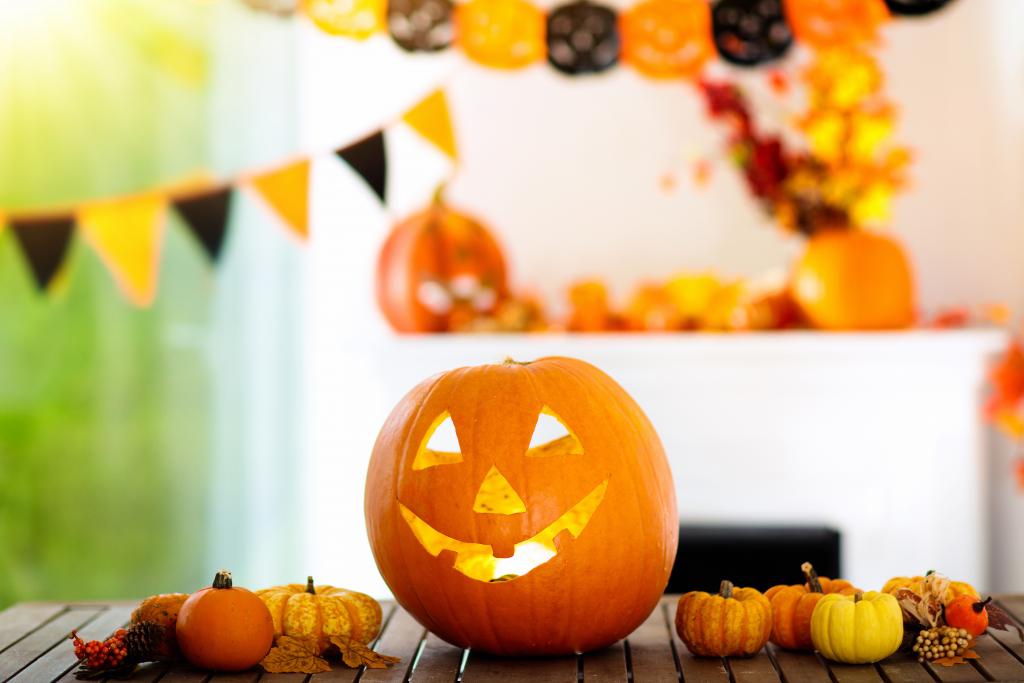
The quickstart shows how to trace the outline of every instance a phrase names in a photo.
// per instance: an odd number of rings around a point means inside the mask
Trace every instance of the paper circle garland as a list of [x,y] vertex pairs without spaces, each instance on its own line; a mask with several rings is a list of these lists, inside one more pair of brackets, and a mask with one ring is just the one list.
[[432,52],[441,50],[449,46],[453,39],[453,19],[454,7],[451,0],[390,0],[388,7],[388,29],[391,37],[398,46],[409,52]]
[[794,35],[799,41],[813,48],[820,49],[843,45],[872,42],[876,39],[878,29],[889,17],[889,12],[883,0],[785,0],[785,12]]
[[943,8],[953,0],[885,0],[887,7],[893,15],[916,16],[928,14]]
[[750,66],[781,58],[792,45],[792,34],[783,12],[782,0],[721,0],[712,9],[712,28],[715,45],[720,56],[728,62],[739,65]]
[[455,13],[456,21],[456,39],[467,57],[485,66],[504,69],[515,69],[527,66],[544,58],[545,52],[545,18],[543,12],[527,0],[471,0],[467,3],[458,5]]
[[309,18],[322,30],[330,34],[364,40],[384,28],[384,18],[385,0],[304,0],[304,9]]
[[696,75],[704,64],[715,52],[711,37],[711,20],[709,7],[705,0],[645,0],[626,11],[621,20],[622,42],[622,59],[647,76],[658,78],[691,77]]
[[555,69],[570,75],[601,72],[615,65],[618,60],[620,44],[617,20],[614,10],[583,0],[578,1],[555,8],[547,17],[547,47],[548,61]]

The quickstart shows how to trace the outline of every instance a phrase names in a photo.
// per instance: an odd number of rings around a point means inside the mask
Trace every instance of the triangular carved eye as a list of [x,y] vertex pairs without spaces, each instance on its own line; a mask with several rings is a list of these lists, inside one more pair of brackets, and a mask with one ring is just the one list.
[[527,457],[549,457],[561,455],[580,455],[584,452],[578,439],[559,417],[548,406],[544,406],[538,418],[527,453]]
[[458,463],[463,460],[454,424],[449,413],[445,410],[434,422],[428,430],[414,459],[412,467],[413,470],[422,470],[433,466]]

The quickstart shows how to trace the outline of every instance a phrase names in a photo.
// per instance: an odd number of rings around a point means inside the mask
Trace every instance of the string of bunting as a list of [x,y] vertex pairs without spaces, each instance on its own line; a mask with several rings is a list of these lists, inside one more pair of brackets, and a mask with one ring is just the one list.
[[876,39],[878,28],[892,16],[923,16],[947,6],[952,0],[682,0],[643,0],[621,12],[591,0],[576,0],[555,6],[547,12],[526,0],[469,0],[457,4],[448,0],[242,0],[251,7],[284,16],[300,11],[326,33],[362,40],[385,31],[398,46],[408,52],[430,53],[456,47],[473,61],[492,68],[519,69],[544,60],[561,73],[576,75],[604,72],[621,62],[652,78],[694,78],[714,55],[738,66],[754,66],[782,58],[796,40],[817,48]]
[[[169,210],[175,211],[213,265],[218,262],[225,242],[236,191],[243,186],[255,193],[291,234],[301,241],[308,239],[308,205],[311,156],[300,156],[263,170],[245,173],[227,182],[213,182],[204,178],[135,194],[102,199],[73,206],[0,215],[0,232],[6,223],[25,260],[32,277],[39,290],[46,293],[61,272],[76,232],[95,251],[128,301],[137,306],[148,306],[155,299],[163,237]],[[393,125],[403,123],[451,159],[456,160],[457,152],[446,98],[442,90],[435,91],[402,114],[397,123],[386,125],[361,139],[332,150],[334,155],[357,173],[382,204],[386,205],[387,165],[385,132]]]

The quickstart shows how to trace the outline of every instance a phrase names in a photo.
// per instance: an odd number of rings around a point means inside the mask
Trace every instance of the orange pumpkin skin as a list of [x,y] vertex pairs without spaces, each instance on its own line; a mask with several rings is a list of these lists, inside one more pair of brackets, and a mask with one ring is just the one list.
[[768,641],[772,625],[772,608],[766,597],[753,588],[734,588],[730,582],[724,580],[719,594],[710,594],[698,591],[686,593],[679,599],[675,619],[675,626],[678,634],[691,653],[698,656],[725,657],[752,656],[761,650]]
[[993,599],[990,597],[982,601],[968,594],[961,594],[946,604],[944,612],[946,623],[950,626],[964,629],[971,635],[976,637],[982,635],[988,629],[989,617],[986,606]]
[[383,245],[377,264],[376,294],[379,307],[392,327],[399,332],[438,332],[450,329],[451,320],[466,312],[492,313],[508,293],[505,262],[501,248],[488,230],[474,219],[450,209],[436,200],[429,208],[408,218],[395,226]]
[[807,583],[795,585],[777,585],[766,591],[765,596],[772,606],[772,630],[770,640],[784,649],[797,650],[814,650],[811,636],[811,617],[817,604],[826,594],[833,593],[852,595],[860,591],[848,581],[840,579],[832,580],[825,577],[818,577],[809,562],[800,567],[804,571]]
[[[551,357],[524,364],[512,362],[457,369],[423,381],[399,402],[380,432],[370,461],[365,499],[368,534],[379,570],[400,604],[431,631],[452,644],[501,655],[554,655],[588,651],[614,643],[634,630],[657,605],[669,577],[677,546],[678,522],[672,477],[659,438],[641,409],[621,387],[597,368],[576,359]],[[554,538],[554,556],[524,573],[487,582],[457,570],[465,558],[463,552],[445,548],[432,554],[412,529],[411,515],[466,547],[481,547],[497,558],[515,556],[516,544],[535,537],[596,492],[602,492],[578,536],[563,528]],[[579,442],[583,452],[540,457],[524,457],[544,406],[559,417]],[[434,421],[448,411],[461,449],[461,462],[418,469],[411,467]],[[475,501],[493,467],[501,474],[521,500],[524,511],[514,514],[475,512]]]
[[164,629],[162,641],[153,649],[152,654],[159,659],[177,659],[180,655],[175,634],[176,624],[181,606],[190,595],[181,593],[155,595],[145,599],[139,605],[131,614],[131,624],[137,624],[147,622],[157,624]]
[[[884,584],[881,593],[895,594],[900,588],[906,588],[919,595],[923,592],[923,585],[927,575],[923,576],[918,575],[910,577],[905,576],[893,577]],[[944,604],[949,604],[958,597],[966,595],[976,600],[980,600],[980,595],[972,585],[966,582],[956,581],[951,581],[944,594],[942,600]]]
[[839,45],[849,45],[861,43],[870,43],[876,41],[879,27],[889,19],[889,12],[883,0],[784,0],[785,13],[794,35],[799,42],[817,49],[825,49]]
[[204,670],[232,672],[245,670],[258,664],[269,651],[273,643],[274,629],[270,612],[262,600],[249,590],[232,586],[230,573],[222,571],[216,575],[213,586],[193,593],[181,606],[176,626],[176,635],[181,652],[191,664]]
[[794,298],[804,315],[814,327],[829,330],[873,330],[906,328],[913,323],[915,303],[913,278],[908,260],[902,247],[892,238],[861,230],[827,230],[815,234],[810,240],[793,273],[792,290]]

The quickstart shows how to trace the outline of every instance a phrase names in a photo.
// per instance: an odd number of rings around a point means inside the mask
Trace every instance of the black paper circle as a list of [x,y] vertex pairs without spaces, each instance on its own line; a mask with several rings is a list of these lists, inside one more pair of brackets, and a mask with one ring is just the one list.
[[615,65],[619,59],[620,43],[616,14],[612,9],[583,0],[578,0],[551,10],[547,19],[547,45],[548,61],[555,69],[570,75],[601,72]]
[[916,16],[925,15],[941,9],[953,0],[884,0],[891,13],[895,15]]
[[391,0],[388,4],[388,29],[393,41],[406,51],[415,52],[434,52],[447,48],[453,41],[453,0]]
[[731,63],[744,66],[752,66],[780,58],[787,52],[794,40],[783,11],[782,0],[721,0],[713,7],[712,18],[713,36],[716,48],[722,58]]

